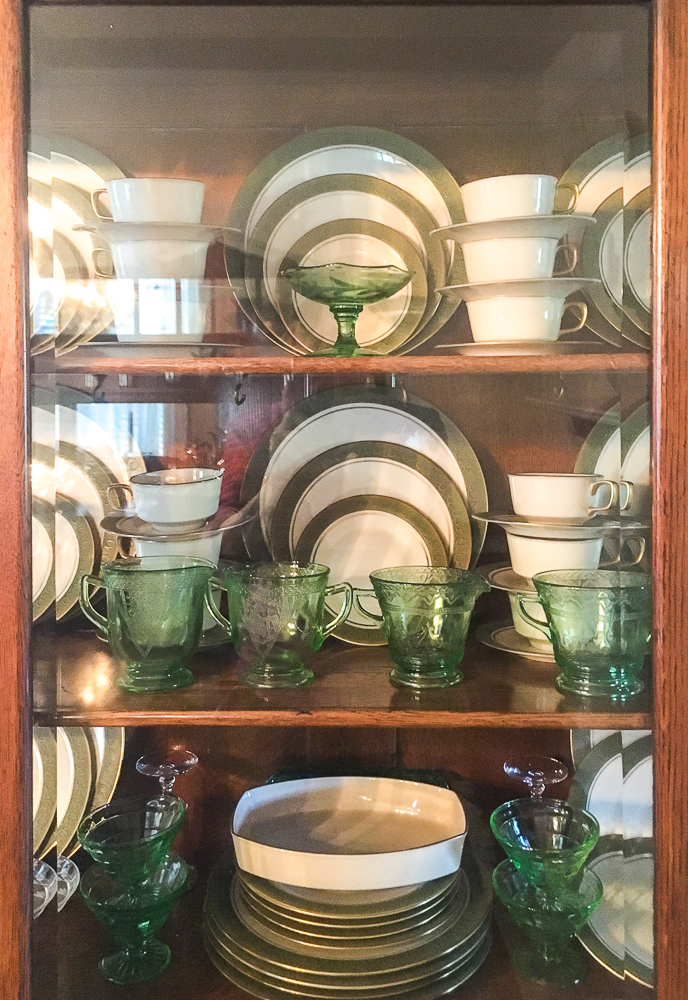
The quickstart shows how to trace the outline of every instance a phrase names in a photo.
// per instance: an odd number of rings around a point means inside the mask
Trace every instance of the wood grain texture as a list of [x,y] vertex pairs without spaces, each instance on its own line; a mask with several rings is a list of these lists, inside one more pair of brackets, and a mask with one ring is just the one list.
[[239,684],[242,665],[228,645],[197,654],[190,665],[197,679],[193,685],[182,691],[152,695],[121,693],[114,683],[122,668],[91,630],[59,636],[54,646],[59,680],[57,716],[53,717],[51,700],[41,692],[42,659],[51,655],[55,636],[36,641],[35,708],[41,721],[75,724],[139,726],[181,724],[282,726],[405,727],[424,726],[449,727],[630,728],[649,728],[652,723],[648,698],[643,694],[623,709],[598,707],[559,693],[555,688],[556,666],[497,651],[469,640],[462,666],[466,681],[452,688],[418,693],[393,687],[387,678],[393,665],[385,647],[355,647],[330,639],[310,663],[317,679],[305,689],[258,691]]
[[656,706],[654,776],[656,847],[655,900],[655,959],[657,994],[660,1000],[682,1000],[688,993],[688,954],[679,929],[688,925],[688,850],[685,843],[688,824],[688,677],[684,663],[688,641],[688,457],[688,317],[685,309],[688,296],[688,120],[688,6],[681,0],[658,0],[656,7],[655,44],[654,161],[655,189],[654,236],[654,357],[653,438],[655,655],[654,680]]
[[627,353],[538,356],[471,357],[454,355],[381,357],[377,358],[326,358],[282,356],[242,356],[201,358],[167,357],[101,357],[77,351],[52,360],[46,355],[39,356],[38,370],[47,372],[108,374],[115,373],[144,375],[169,372],[182,375],[271,374],[367,374],[372,373],[411,374],[511,373],[616,371],[620,372],[649,371],[650,355],[646,353]]
[[0,841],[0,869],[3,873],[0,913],[0,996],[18,1000],[29,997],[29,942],[31,923],[31,791],[28,629],[31,618],[30,554],[25,423],[25,310],[23,288],[27,271],[26,172],[23,139],[23,75],[22,62],[23,16],[19,0],[0,0],[0,396],[4,415],[0,428],[0,447],[5,465],[0,482],[0,505],[5,514],[3,533],[3,571],[0,583],[0,727],[4,748],[0,778],[0,821],[4,833]]

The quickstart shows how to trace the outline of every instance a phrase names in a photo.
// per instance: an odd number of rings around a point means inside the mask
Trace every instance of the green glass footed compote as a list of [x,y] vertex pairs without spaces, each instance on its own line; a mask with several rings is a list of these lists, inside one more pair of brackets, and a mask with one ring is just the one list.
[[355,337],[356,321],[364,306],[389,298],[406,285],[414,277],[412,273],[392,265],[378,266],[366,266],[342,263],[331,263],[317,266],[302,266],[285,269],[281,274],[289,282],[296,292],[311,300],[327,305],[335,318],[338,330],[334,346],[311,356],[326,357],[380,356],[380,352],[359,347]]
[[81,880],[81,890],[84,901],[102,926],[110,932],[120,947],[119,951],[101,959],[98,965],[99,971],[110,982],[123,985],[146,981],[159,975],[169,964],[171,954],[168,946],[154,938],[155,932],[161,928],[184,890],[188,874],[188,865],[176,854],[169,854],[151,877],[139,884],[135,892],[128,891],[103,868],[93,865]]
[[153,797],[145,796],[116,800],[93,811],[83,820],[78,830],[78,839],[86,850],[120,886],[125,888],[135,897],[143,884],[160,868],[171,845],[184,820],[186,810],[183,801],[175,796],[163,793]]
[[527,978],[546,985],[564,989],[577,985],[587,974],[588,962],[582,950],[572,945],[571,940],[582,928],[602,898],[603,886],[596,874],[586,868],[565,888],[561,888],[554,899],[543,900],[541,895],[525,876],[510,860],[504,860],[493,872],[492,879],[495,891],[511,917],[530,941],[515,949],[511,957],[514,967]]

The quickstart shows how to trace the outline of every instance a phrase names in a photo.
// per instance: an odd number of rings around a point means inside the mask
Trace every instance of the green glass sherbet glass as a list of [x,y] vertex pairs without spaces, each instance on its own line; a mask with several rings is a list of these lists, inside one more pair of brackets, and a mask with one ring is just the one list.
[[366,266],[342,263],[331,263],[322,265],[289,268],[281,273],[298,293],[311,300],[327,305],[335,318],[338,330],[337,339],[333,347],[313,355],[321,357],[330,356],[380,356],[380,352],[359,347],[355,335],[356,321],[364,306],[391,297],[412,279],[412,273],[392,265],[376,266]]
[[93,866],[81,879],[81,890],[84,901],[102,926],[112,934],[121,950],[101,959],[98,965],[99,971],[110,982],[123,985],[146,981],[159,975],[169,964],[171,953],[168,946],[154,938],[154,934],[162,927],[185,888],[189,870],[187,864],[175,854],[169,854],[151,877],[139,885],[134,893],[125,889],[100,866]]

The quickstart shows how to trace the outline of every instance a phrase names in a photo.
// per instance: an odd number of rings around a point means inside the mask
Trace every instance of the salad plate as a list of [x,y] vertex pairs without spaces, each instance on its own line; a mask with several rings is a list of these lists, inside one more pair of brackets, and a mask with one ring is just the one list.
[[631,200],[624,208],[626,235],[624,249],[624,268],[625,290],[623,306],[625,313],[636,327],[638,331],[624,330],[629,339],[637,336],[637,345],[650,349],[652,328],[651,299],[652,200],[652,189],[648,186]]
[[484,645],[501,651],[515,654],[526,658],[551,664],[555,663],[554,656],[538,649],[529,642],[527,638],[519,634],[514,627],[511,620],[493,624],[484,624],[478,627],[475,634],[475,638]]
[[62,619],[78,605],[81,576],[93,573],[100,564],[100,537],[96,526],[87,511],[69,498],[57,492],[55,506],[55,588],[56,620]]
[[54,506],[47,500],[35,495],[32,498],[32,597],[33,621],[38,620],[53,604],[55,597],[54,562]]
[[33,854],[38,855],[45,840],[49,836],[54,819],[56,806],[56,755],[55,738],[51,729],[34,726],[32,744],[33,786],[32,790],[33,808]]

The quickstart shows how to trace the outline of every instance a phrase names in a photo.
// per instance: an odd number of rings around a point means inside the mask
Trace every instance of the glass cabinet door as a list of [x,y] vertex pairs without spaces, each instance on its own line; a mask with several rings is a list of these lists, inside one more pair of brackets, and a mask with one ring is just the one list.
[[28,157],[33,537],[33,998],[225,997],[496,998],[579,994],[582,1000],[644,997],[653,986],[653,884],[650,421],[652,176],[649,101],[649,12],[645,5],[234,6],[58,5],[30,9],[31,112]]

